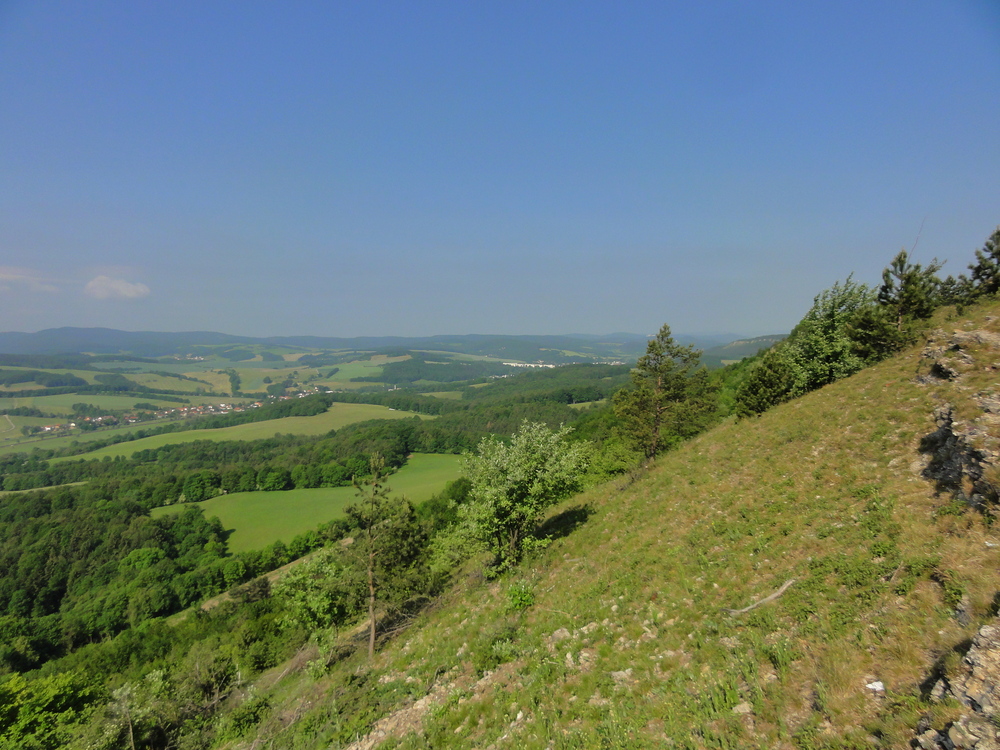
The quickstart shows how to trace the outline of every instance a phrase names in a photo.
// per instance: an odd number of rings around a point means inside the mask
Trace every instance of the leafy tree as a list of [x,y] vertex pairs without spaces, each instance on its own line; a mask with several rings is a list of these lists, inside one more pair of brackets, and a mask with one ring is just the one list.
[[793,372],[794,381],[791,395],[798,396],[857,372],[866,365],[866,361],[858,352],[855,341],[851,337],[851,325],[861,311],[875,305],[875,292],[867,285],[856,283],[850,277],[842,283],[838,283],[817,295],[810,310],[792,332],[782,350]]
[[509,442],[502,442],[494,437],[483,438],[476,453],[465,457],[465,473],[471,481],[471,500],[460,507],[460,514],[469,521],[474,533],[495,556],[495,567],[500,570],[513,566],[521,559],[532,531],[546,508],[581,488],[583,471],[587,468],[589,445],[582,443],[573,443],[566,439],[571,428],[553,430],[542,424],[525,421]]
[[282,600],[286,623],[300,626],[311,632],[339,624],[356,610],[360,602],[352,571],[347,568],[337,550],[326,548],[293,567],[273,585],[274,594]]
[[707,404],[710,388],[706,373],[698,375],[700,351],[691,346],[681,346],[674,341],[669,326],[664,324],[655,338],[648,342],[646,353],[640,358],[631,373],[632,386],[615,392],[613,400],[615,413],[622,421],[628,434],[647,459],[654,457],[673,439],[698,432],[697,423],[703,421],[708,411]]

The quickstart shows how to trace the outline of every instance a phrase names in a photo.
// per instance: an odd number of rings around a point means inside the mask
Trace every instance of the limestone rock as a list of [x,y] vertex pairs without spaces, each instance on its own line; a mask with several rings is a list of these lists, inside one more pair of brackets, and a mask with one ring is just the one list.
[[972,646],[963,661],[965,668],[962,673],[951,681],[950,692],[957,700],[987,718],[991,718],[1000,714],[1000,625],[988,625],[982,627],[973,640]]

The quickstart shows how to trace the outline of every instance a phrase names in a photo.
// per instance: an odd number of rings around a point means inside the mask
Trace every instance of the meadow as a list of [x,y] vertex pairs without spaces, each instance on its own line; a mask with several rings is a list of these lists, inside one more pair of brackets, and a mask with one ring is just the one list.
[[[278,540],[288,542],[296,536],[342,515],[344,508],[356,501],[356,490],[352,487],[298,489],[279,492],[248,492],[223,495],[195,504],[202,508],[206,516],[218,516],[224,527],[232,532],[228,540],[230,552],[240,552],[262,548]],[[415,504],[425,501],[459,476],[461,456],[446,454],[413,454],[403,468],[389,477],[387,482],[392,497],[404,496]],[[182,510],[186,503],[156,508],[151,512],[154,518]]]

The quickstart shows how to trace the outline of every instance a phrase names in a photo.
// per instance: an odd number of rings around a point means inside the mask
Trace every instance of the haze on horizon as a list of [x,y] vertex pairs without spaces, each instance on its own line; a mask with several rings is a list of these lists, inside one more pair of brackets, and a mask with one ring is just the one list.
[[898,249],[914,247],[917,262],[948,258],[944,273],[960,274],[1000,219],[1000,7],[990,0],[812,3],[711,1],[687,6],[653,2],[353,3],[176,2],[165,4],[13,0],[0,10],[0,331],[72,326],[168,331],[211,330],[250,336],[318,336],[651,332],[667,321],[675,331],[756,335],[790,330],[818,292],[849,275],[872,284]]

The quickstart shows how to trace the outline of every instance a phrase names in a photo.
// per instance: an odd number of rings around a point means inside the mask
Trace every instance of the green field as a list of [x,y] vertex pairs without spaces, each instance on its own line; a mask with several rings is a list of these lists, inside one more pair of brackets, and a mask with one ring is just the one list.
[[[161,400],[154,394],[131,395],[125,396],[115,395],[71,393],[45,396],[0,399],[0,407],[8,408],[21,407],[34,407],[46,413],[69,416],[73,411],[72,404],[83,403],[91,404],[110,411],[130,411],[136,403],[151,403],[165,409],[189,405],[181,402]],[[236,399],[226,396],[192,396],[183,396],[190,404],[221,403],[247,403],[251,399]]]
[[[130,457],[135,451],[158,448],[165,445],[204,440],[232,440],[249,441],[273,437],[276,433],[302,435],[321,435],[355,422],[377,419],[401,419],[417,416],[415,413],[391,409],[387,407],[367,404],[350,404],[334,403],[326,413],[308,417],[291,417],[213,429],[192,430],[176,433],[168,433],[110,446],[85,454],[88,459],[119,456]],[[52,459],[54,461],[79,460],[79,456]]]
[[449,400],[461,400],[462,396],[462,391],[440,391],[438,392],[427,392],[422,394],[422,395]]
[[[296,536],[342,515],[343,509],[356,500],[356,490],[352,487],[301,489],[278,492],[249,492],[224,495],[196,504],[202,507],[206,516],[218,516],[224,527],[232,532],[229,538],[229,550],[236,552],[262,548],[278,540],[287,542]],[[460,472],[460,456],[440,454],[414,454],[400,471],[387,478],[392,497],[404,496],[416,504],[423,502],[442,489],[447,482],[456,479]],[[178,504],[153,509],[152,516],[157,517],[182,510],[186,504]]]
[[[138,423],[109,429],[103,429],[92,432],[82,432],[76,429],[67,435],[24,438],[18,430],[16,438],[13,433],[6,433],[0,436],[0,455],[21,452],[29,452],[36,448],[51,450],[66,448],[75,443],[83,444],[104,439],[115,434],[130,433],[162,425],[168,421],[159,421]],[[49,424],[53,420],[40,420],[33,418],[11,417],[15,424],[31,419],[36,425],[39,421]],[[0,421],[0,425],[7,424]]]

